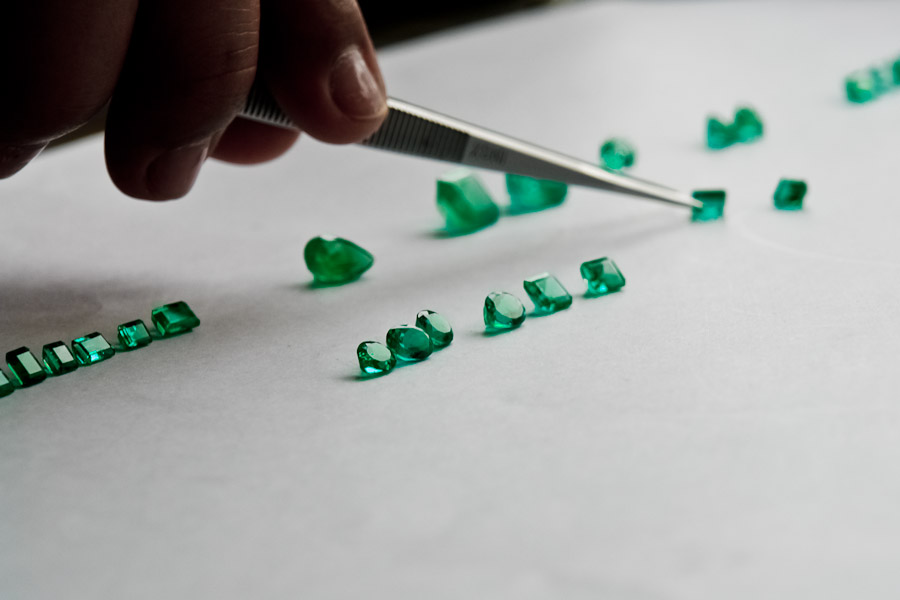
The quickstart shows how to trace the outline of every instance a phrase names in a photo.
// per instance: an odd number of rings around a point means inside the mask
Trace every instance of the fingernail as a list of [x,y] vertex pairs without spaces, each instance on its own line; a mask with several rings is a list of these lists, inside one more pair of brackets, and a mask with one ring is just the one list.
[[22,169],[34,159],[47,145],[47,142],[37,144],[9,146],[0,146],[0,179],[12,176]]
[[209,139],[203,142],[174,149],[159,156],[148,166],[146,180],[148,191],[159,199],[173,199],[182,197],[190,191],[209,152]]
[[331,95],[334,102],[343,113],[352,118],[359,119],[367,119],[377,116],[386,110],[386,98],[374,75],[363,57],[358,47],[353,46],[340,55],[333,66],[330,78]]

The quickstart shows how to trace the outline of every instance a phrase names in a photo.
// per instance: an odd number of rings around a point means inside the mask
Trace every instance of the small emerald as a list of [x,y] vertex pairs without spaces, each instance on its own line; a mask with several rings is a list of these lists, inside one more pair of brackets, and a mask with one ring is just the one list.
[[562,284],[555,276],[546,273],[527,279],[523,283],[523,287],[539,312],[552,313],[569,308],[573,301],[572,297]]
[[583,279],[587,282],[588,290],[588,295],[599,296],[608,294],[619,290],[627,284],[625,279],[615,262],[606,256],[598,259],[587,261],[581,265],[580,270]]
[[439,313],[429,310],[423,310],[418,313],[416,320],[416,325],[426,333],[428,334],[435,348],[442,348],[448,345],[452,342],[454,336],[452,328],[448,320]]
[[895,86],[900,85],[900,58],[896,59],[890,64],[891,78],[892,81]]
[[486,328],[494,330],[513,329],[518,327],[525,321],[526,313],[523,303],[515,296],[506,292],[493,292],[485,298],[483,315]]
[[721,149],[729,147],[738,141],[737,134],[733,125],[724,123],[719,119],[715,117],[709,117],[707,121],[707,146],[711,149]]
[[881,77],[875,69],[864,69],[855,72],[845,78],[845,89],[847,98],[850,102],[857,103],[866,103],[871,101],[878,97],[884,90],[884,83]]
[[11,394],[15,391],[15,386],[6,375],[4,372],[0,371],[0,398],[7,396]]
[[420,361],[429,357],[432,353],[434,348],[433,343],[427,333],[418,327],[403,325],[389,330],[386,337],[386,345],[394,354],[398,358],[405,361]]
[[753,141],[763,136],[764,130],[763,123],[759,115],[754,109],[747,107],[741,107],[736,112],[733,128],[738,141],[746,143]]
[[47,376],[41,365],[35,357],[27,347],[21,347],[6,354],[6,360],[13,376],[14,382],[23,388],[35,385],[45,380]]
[[388,347],[381,343],[374,341],[364,341],[357,347],[357,355],[360,369],[367,374],[372,375],[386,373],[390,372],[396,365],[396,359],[393,353]]
[[42,352],[44,368],[47,373],[56,376],[68,373],[78,368],[78,363],[76,359],[65,343],[61,341],[59,341],[45,345]]
[[94,332],[85,336],[75,339],[72,343],[72,349],[79,364],[83,366],[87,366],[101,362],[113,356],[116,352],[101,333]]
[[185,302],[181,301],[154,308],[151,313],[151,320],[159,332],[163,337],[167,337],[187,332],[200,325],[200,321]]
[[807,184],[803,181],[797,180],[781,179],[774,194],[774,206],[780,210],[798,210],[802,209],[805,196],[807,192]]
[[357,279],[374,264],[374,258],[371,253],[351,241],[339,237],[319,236],[309,240],[304,249],[304,259],[307,267],[313,275],[316,282],[331,285],[346,283]]
[[722,190],[707,190],[705,191],[694,191],[692,195],[694,199],[698,200],[702,203],[702,207],[692,207],[692,221],[708,221],[720,219],[723,215],[726,197],[726,192]]
[[635,161],[636,153],[634,147],[628,142],[620,138],[612,138],[603,143],[599,153],[602,165],[611,170],[619,170],[633,166]]
[[490,196],[478,178],[469,171],[464,169],[457,169],[445,175],[437,181],[436,201],[439,210],[445,218],[447,232],[455,234],[459,234],[472,232],[494,224],[499,218],[499,208]]
[[543,180],[515,174],[506,174],[506,185],[510,198],[510,208],[512,213],[521,213],[537,211],[557,206],[565,200],[568,190],[567,184],[549,180]]
[[120,343],[127,349],[137,349],[149,345],[152,341],[151,335],[143,321],[140,318],[118,326],[117,335]]

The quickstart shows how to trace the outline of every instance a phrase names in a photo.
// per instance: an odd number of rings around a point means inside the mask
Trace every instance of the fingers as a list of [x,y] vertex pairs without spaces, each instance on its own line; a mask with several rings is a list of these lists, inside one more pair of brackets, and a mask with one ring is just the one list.
[[4,2],[0,19],[0,73],[2,77],[0,100],[0,178],[7,177],[21,169],[52,140],[78,127],[91,118],[109,100],[127,50],[138,0],[29,0],[25,2]]
[[237,117],[231,124],[218,141],[212,154],[214,158],[238,164],[254,164],[271,160],[278,157],[289,149],[300,135],[295,131],[254,122]]
[[107,123],[106,146],[107,165],[113,181],[127,194],[144,199],[163,200],[181,197],[189,191],[211,149],[241,108],[255,76],[259,35],[259,6],[257,0],[154,0],[141,3],[128,56],[112,101]]
[[263,52],[260,66],[265,80],[279,104],[302,130],[323,141],[341,143],[360,141],[375,131],[387,114],[385,87],[365,25],[355,0],[263,0]]

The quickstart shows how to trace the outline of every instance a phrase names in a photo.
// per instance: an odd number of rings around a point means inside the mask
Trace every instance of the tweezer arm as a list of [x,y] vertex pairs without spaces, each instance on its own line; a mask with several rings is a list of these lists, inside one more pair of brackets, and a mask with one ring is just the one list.
[[[390,97],[388,101],[389,112],[382,126],[361,144],[375,148],[481,168],[607,190],[693,208],[702,204],[685,193],[647,181],[607,171],[591,164],[478,127]],[[265,89],[254,86],[241,116],[278,126],[297,129],[277,105]]]

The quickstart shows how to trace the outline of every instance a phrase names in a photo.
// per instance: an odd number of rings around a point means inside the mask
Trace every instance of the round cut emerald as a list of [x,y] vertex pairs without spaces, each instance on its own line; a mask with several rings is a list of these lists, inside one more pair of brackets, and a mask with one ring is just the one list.
[[515,296],[506,292],[493,292],[486,297],[484,307],[484,323],[490,329],[512,329],[520,326],[525,321],[525,308],[522,302]]
[[603,165],[610,170],[619,170],[633,166],[635,159],[636,153],[632,145],[625,140],[618,138],[612,138],[604,143],[600,149],[600,158]]
[[432,353],[434,348],[433,343],[428,334],[418,327],[403,325],[389,330],[386,337],[387,346],[394,354],[398,358],[405,361],[420,361],[429,357]]
[[313,275],[317,282],[325,284],[340,284],[349,282],[357,279],[374,264],[373,255],[353,242],[339,237],[320,236],[312,239],[306,244],[304,251],[304,259],[307,267]]
[[396,358],[390,349],[382,343],[374,341],[364,341],[357,347],[357,355],[360,369],[367,374],[371,375],[387,373],[391,371],[396,365]]
[[423,310],[418,313],[416,321],[416,325],[428,334],[435,348],[442,348],[450,344],[453,339],[453,331],[450,324],[445,317],[436,312],[429,310]]

